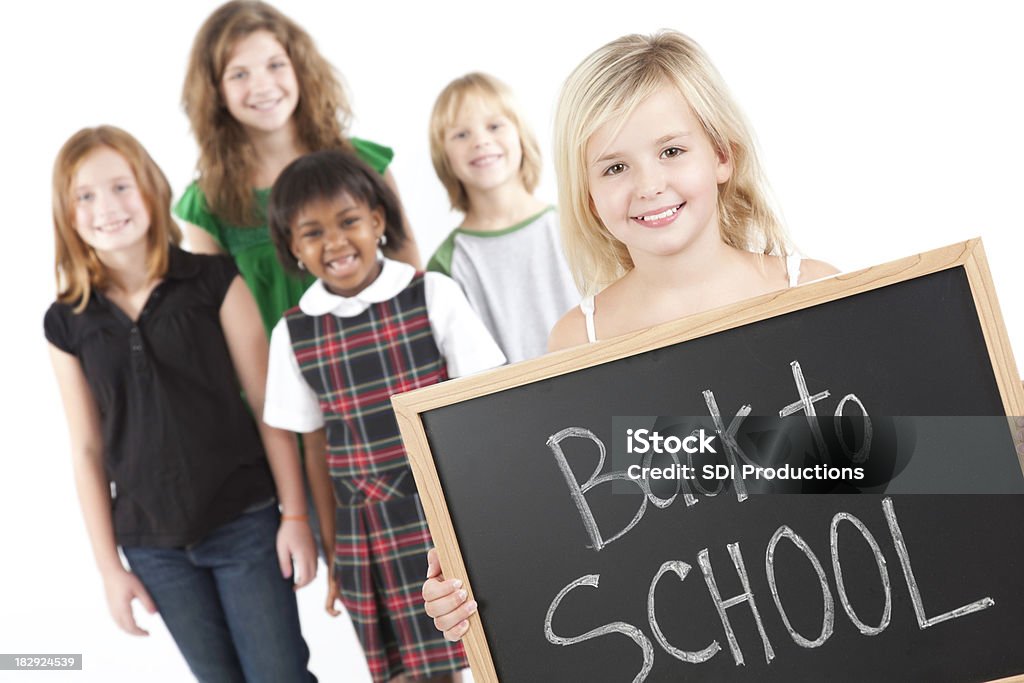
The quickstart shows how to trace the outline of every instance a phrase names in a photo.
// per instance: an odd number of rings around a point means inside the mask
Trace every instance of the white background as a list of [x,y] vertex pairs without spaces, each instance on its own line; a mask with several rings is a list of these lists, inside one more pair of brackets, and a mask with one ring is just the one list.
[[[471,69],[492,72],[512,85],[542,142],[546,162],[539,197],[555,202],[550,156],[551,125],[558,88],[571,69],[589,52],[621,34],[672,27],[692,35],[707,49],[755,127],[770,177],[793,236],[804,253],[849,271],[979,235],[983,237],[1012,343],[1020,358],[1024,352],[1024,312],[1019,304],[1024,226],[1019,207],[1024,183],[1024,56],[1019,5],[1011,2],[911,3],[763,3],[632,0],[628,2],[422,2],[282,2],[279,7],[308,29],[349,85],[358,118],[351,133],[393,146],[398,154],[392,167],[425,259],[456,222],[430,166],[426,127],[434,96],[449,80]],[[54,296],[50,186],[51,162],[63,141],[79,127],[111,122],[137,135],[167,174],[178,195],[192,178],[196,153],[178,98],[192,36],[215,2],[156,3],[96,1],[22,4],[6,14],[2,54],[2,174],[7,242],[2,288],[8,312],[0,362],[5,389],[0,395],[0,417],[7,442],[0,471],[0,653],[85,653],[86,672],[34,674],[39,680],[116,681],[188,679],[187,669],[157,618],[142,618],[154,636],[136,640],[118,631],[108,617],[73,490],[65,426],[42,335],[42,315]],[[312,668],[324,680],[369,681],[346,616],[332,621],[322,611],[323,573],[300,596],[305,632],[312,650]],[[19,681],[30,675],[0,674]]]

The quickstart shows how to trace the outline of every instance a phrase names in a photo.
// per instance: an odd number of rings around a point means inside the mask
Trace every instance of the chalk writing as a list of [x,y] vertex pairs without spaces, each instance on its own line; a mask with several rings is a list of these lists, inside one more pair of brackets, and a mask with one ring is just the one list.
[[[627,470],[619,470],[603,473],[607,453],[605,443],[590,430],[582,427],[568,427],[550,436],[546,443],[565,479],[589,540],[587,547],[599,551],[624,536],[638,524],[646,513],[649,501],[662,510],[671,505],[680,491],[685,489],[684,499],[688,508],[699,501],[690,489],[690,482],[682,479],[676,480],[676,491],[670,498],[662,498],[652,493],[649,482],[643,477],[630,477]],[[643,494],[636,513],[626,526],[606,539],[601,532],[586,494],[596,487],[614,481],[627,481],[635,484]],[[853,394],[847,394],[840,402],[834,414],[834,422],[837,435],[845,454],[859,462],[863,462],[868,458],[871,441],[871,426],[868,414],[861,401]],[[752,408],[749,404],[741,405],[726,427],[713,390],[704,389],[702,395],[724,451],[731,472],[743,471],[738,467],[741,460],[749,467],[760,467],[744,451],[737,441],[737,435],[744,420],[750,415]],[[801,411],[805,413],[823,462],[828,459],[828,451],[821,433],[814,404],[830,396],[829,390],[810,395],[799,361],[791,362],[793,376],[800,398],[778,411],[781,418]],[[586,439],[594,443],[598,450],[598,461],[592,473],[581,485],[574,474],[561,445],[564,440],[572,438]],[[849,450],[844,441],[842,422],[844,407],[851,402],[860,408],[864,421],[864,433],[862,446],[854,452]],[[748,497],[744,477],[733,476],[732,480],[737,500],[743,503]],[[699,478],[690,480],[701,495],[712,497],[721,492],[724,482],[719,478],[719,487],[714,490],[705,489]],[[643,465],[650,467],[652,453],[644,455]],[[692,453],[687,453],[688,465],[693,470]],[[677,454],[670,453],[675,465],[680,465]],[[690,436],[698,434],[696,429]]]
[[[773,601],[788,634],[802,648],[818,648],[826,643],[834,631],[835,605],[824,566],[804,539],[788,525],[781,525],[773,534],[765,552],[765,571]],[[892,599],[886,560],[877,540],[860,519],[846,512],[838,512],[833,516],[829,528],[829,547],[840,600],[845,614],[862,635],[873,636],[885,630],[891,622]],[[823,600],[823,618],[820,632],[812,639],[796,631],[789,619],[776,583],[776,548],[785,538],[803,553],[815,572]],[[848,522],[856,528],[869,545],[877,565],[885,596],[885,606],[878,626],[869,626],[858,617],[849,601],[840,558],[838,527],[841,522]],[[718,615],[722,631],[736,666],[745,665],[742,648],[726,611],[746,603],[754,617],[766,663],[771,664],[776,655],[764,626],[739,543],[729,542],[726,547],[743,592],[729,598],[722,597],[713,571],[709,547],[697,552],[697,563],[703,575],[709,596]],[[553,631],[552,622],[561,603],[568,593],[582,586],[598,588],[600,575],[588,574],[573,581],[560,590],[548,608],[544,621],[544,634],[549,643],[562,646],[569,646],[607,635],[618,634],[626,636],[641,649],[642,665],[633,682],[642,683],[653,667],[655,656],[654,646],[640,628],[620,620],[597,627],[577,636],[560,636]],[[892,499],[887,497],[882,500],[882,511],[901,565],[918,627],[922,630],[987,609],[995,605],[994,598],[986,597],[932,617],[927,617],[923,598],[914,574],[905,536],[899,524]],[[709,661],[721,651],[722,647],[716,638],[699,651],[687,651],[670,644],[656,617],[656,590],[662,578],[671,571],[683,582],[689,576],[692,566],[682,560],[674,559],[663,563],[652,579],[647,594],[647,617],[656,643],[673,658],[688,664],[699,664]]]

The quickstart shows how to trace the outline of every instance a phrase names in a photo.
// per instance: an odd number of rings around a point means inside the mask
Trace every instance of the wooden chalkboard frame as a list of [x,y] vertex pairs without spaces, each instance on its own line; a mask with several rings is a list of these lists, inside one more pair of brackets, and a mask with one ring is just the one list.
[[[951,268],[963,267],[966,273],[1006,416],[1024,416],[1024,395],[980,238],[976,238],[902,259],[783,290],[604,341],[565,350],[468,377],[394,396],[392,401],[430,529],[448,576],[464,578],[470,599],[473,592],[420,415],[431,410],[590,367],[854,295]],[[481,618],[470,619],[470,628],[463,640],[476,683],[497,683],[497,677]],[[1024,683],[1024,673],[991,683]],[[1024,473],[1024,454],[1018,441],[1018,457]]]

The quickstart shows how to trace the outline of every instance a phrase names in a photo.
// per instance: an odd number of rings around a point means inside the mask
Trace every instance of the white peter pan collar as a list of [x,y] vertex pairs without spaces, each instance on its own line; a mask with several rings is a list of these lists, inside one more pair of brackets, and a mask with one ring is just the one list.
[[321,280],[317,280],[300,298],[299,307],[302,312],[311,316],[318,316],[331,313],[339,317],[353,317],[365,311],[370,305],[390,300],[408,286],[416,272],[413,267],[405,263],[382,257],[383,265],[381,273],[370,285],[353,297],[342,297],[328,291]]

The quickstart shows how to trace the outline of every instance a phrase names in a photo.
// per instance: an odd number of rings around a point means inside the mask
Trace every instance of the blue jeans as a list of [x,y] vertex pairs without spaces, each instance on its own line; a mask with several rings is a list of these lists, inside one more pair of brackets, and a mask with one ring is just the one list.
[[203,682],[282,682],[317,681],[307,668],[309,651],[301,634],[297,606],[291,580],[281,577],[275,546],[279,519],[277,505],[272,505],[247,513],[215,530],[201,541],[183,548],[125,547],[123,551],[133,572],[137,575],[155,602],[162,618],[196,678]]

